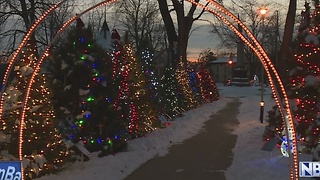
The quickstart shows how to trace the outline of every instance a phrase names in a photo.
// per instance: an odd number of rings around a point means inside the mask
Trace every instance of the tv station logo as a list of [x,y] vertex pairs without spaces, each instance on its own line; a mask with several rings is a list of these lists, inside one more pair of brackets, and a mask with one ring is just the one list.
[[4,161],[0,162],[0,180],[20,180],[22,179],[21,168],[21,162],[16,161],[10,162],[12,161]]
[[320,162],[299,162],[299,176],[302,177],[320,177]]

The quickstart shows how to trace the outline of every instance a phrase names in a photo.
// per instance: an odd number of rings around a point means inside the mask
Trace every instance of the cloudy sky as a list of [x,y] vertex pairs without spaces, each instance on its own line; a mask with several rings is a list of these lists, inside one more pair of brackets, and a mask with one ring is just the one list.
[[[197,28],[198,29],[192,33],[189,40],[188,51],[188,56],[189,60],[195,60],[198,58],[199,54],[202,50],[209,49],[207,48],[214,50],[221,50],[221,47],[219,47],[217,42],[220,41],[216,38],[210,33],[209,33],[211,29],[208,26],[208,23],[200,22],[196,21],[193,26],[193,28]],[[289,0],[256,0],[261,4],[277,4],[279,8],[285,10],[289,3]],[[84,0],[78,0],[79,4],[79,6],[83,5],[88,4],[92,5],[94,3],[91,2],[101,2],[98,0],[90,0],[92,1]],[[305,0],[297,0],[298,2],[298,7],[297,5],[299,12],[299,6],[303,7],[304,1]],[[231,4],[232,0],[224,0],[223,1],[226,6]],[[212,18],[212,14],[207,14],[204,18],[204,19],[208,19]],[[200,2],[205,3],[205,0],[200,0]],[[285,11],[282,13],[284,14],[287,12]],[[114,18],[115,17],[111,18],[108,19],[110,20]],[[233,0],[234,1],[239,1],[237,0]],[[198,28],[199,26],[202,28]]]
[[[196,21],[192,27],[197,29],[196,30],[192,32],[192,33],[189,40],[188,51],[188,56],[189,60],[195,60],[198,58],[199,54],[201,51],[209,48],[213,50],[222,49],[218,45],[219,40],[216,38],[210,33],[209,33],[211,29],[209,28],[208,23],[207,23]],[[101,2],[101,0],[77,0],[77,5],[76,10],[77,8],[80,12],[86,6],[91,6],[95,4],[94,2]],[[279,7],[285,7],[281,9],[284,9],[288,6],[289,2],[289,0],[258,0],[261,4],[265,4],[272,3],[278,4]],[[298,11],[300,11],[302,6],[303,9],[304,0],[297,0],[298,2]],[[203,19],[208,19],[212,18],[212,14],[207,14],[203,16]],[[225,5],[229,5],[231,2],[231,0],[223,0],[223,1]],[[116,17],[108,17],[109,21],[113,21]],[[200,2],[205,3],[205,0],[200,0]],[[287,13],[286,12],[285,10],[283,14]],[[235,1],[239,1],[237,0],[232,0]]]
[[[198,29],[192,33],[190,37],[189,44],[188,55],[189,59],[194,60],[198,58],[199,54],[202,50],[210,48],[211,49],[217,51],[221,50],[221,47],[217,45],[219,40],[215,38],[212,34],[209,33],[211,28],[205,27]],[[278,4],[279,7],[288,7],[289,1],[290,0],[260,0],[261,4],[273,3]],[[298,2],[297,8],[299,12],[301,8],[302,6],[303,8],[304,0],[297,0]],[[231,3],[231,0],[223,0],[225,4],[227,4]],[[195,23],[194,27],[198,27],[200,23]],[[281,13],[286,14],[286,10]],[[282,8],[283,10],[286,8]],[[233,0],[236,1],[238,0]]]

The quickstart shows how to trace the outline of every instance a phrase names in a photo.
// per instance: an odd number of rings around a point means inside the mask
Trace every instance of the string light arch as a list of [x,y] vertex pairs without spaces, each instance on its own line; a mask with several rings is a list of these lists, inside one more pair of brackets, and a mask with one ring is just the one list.
[[12,57],[9,61],[8,66],[4,74],[4,75],[1,86],[1,91],[0,110],[0,119],[2,119],[3,111],[4,97],[3,92],[5,91],[7,83],[8,83],[9,74],[11,71],[15,61],[18,55],[29,39],[32,34],[41,22],[52,12],[62,4],[68,0],[64,0],[54,5],[50,8],[38,18],[36,22],[33,23],[29,30],[24,37],[19,45],[17,49],[14,53]]
[[[248,47],[252,49],[258,57],[262,63],[266,71],[267,75],[277,106],[279,107],[282,118],[285,122],[286,127],[287,131],[287,137],[289,137],[289,129],[292,133],[290,136],[292,138],[293,154],[293,166],[290,166],[290,179],[298,179],[298,155],[296,145],[296,140],[292,117],[289,102],[283,85],[281,79],[276,70],[274,66],[263,48],[254,36],[246,26],[233,14],[218,3],[212,0],[207,0],[211,5],[215,7],[218,11],[212,9],[200,3],[196,2],[192,0],[185,0],[191,3],[206,10],[211,13],[217,16],[236,33],[236,35],[244,41]],[[20,124],[23,124],[25,116],[27,101],[29,98],[31,87],[34,82],[34,79],[39,72],[42,63],[49,54],[50,49],[52,44],[56,41],[59,36],[64,30],[67,27],[78,18],[84,14],[96,8],[110,4],[119,0],[106,0],[95,5],[85,10],[79,14],[71,18],[66,22],[63,25],[55,36],[49,44],[42,55],[40,59],[37,63],[34,71],[29,82],[28,82],[24,99],[22,111],[20,120]],[[8,75],[11,70],[15,60],[23,47],[35,29],[52,11],[68,0],[64,0],[51,7],[49,10],[48,10],[32,25],[30,29],[27,33],[16,51],[11,59],[10,59],[8,67],[5,73],[2,85],[2,91],[4,91],[6,85],[8,80]],[[224,17],[223,14],[231,19],[241,26],[248,36],[253,42],[253,44],[249,42],[247,38],[233,25],[231,21]],[[22,151],[23,135],[23,128],[24,127],[20,126],[19,137],[19,158],[21,162],[23,157]],[[281,89],[280,92],[283,98],[284,102],[284,110],[280,100],[280,96],[277,90],[271,74],[270,69],[279,85]],[[3,111],[4,97],[3,92],[1,96],[0,107],[0,120],[2,117]],[[22,175],[23,173],[23,167],[22,169]]]
[[[234,32],[235,30],[230,27],[230,21],[224,21],[227,19],[222,16],[223,13],[227,17],[231,18],[234,21],[241,26],[248,36],[253,42],[256,47],[261,54],[263,58],[260,58],[258,54],[254,49],[254,51],[259,58],[262,63],[263,64],[268,76],[268,80],[270,81],[273,95],[274,95],[276,102],[281,114],[283,120],[284,120],[286,128],[286,136],[292,140],[292,151],[294,157],[290,156],[290,179],[299,179],[298,174],[299,169],[298,164],[298,152],[296,142],[296,138],[294,124],[292,117],[291,110],[288,98],[284,87],[280,77],[277,72],[273,64],[266,53],[262,46],[251,32],[238,18],[225,8],[218,3],[212,0],[206,0],[218,10],[216,11],[200,3],[196,2],[192,0],[185,0],[200,7],[208,11],[222,19]],[[280,92],[283,98],[283,105],[280,101],[280,96],[278,92],[275,88],[276,87],[270,74],[269,67],[280,87]],[[288,142],[288,147],[291,147],[289,141]],[[235,33],[240,37],[239,34]],[[245,43],[248,45],[250,44]]]

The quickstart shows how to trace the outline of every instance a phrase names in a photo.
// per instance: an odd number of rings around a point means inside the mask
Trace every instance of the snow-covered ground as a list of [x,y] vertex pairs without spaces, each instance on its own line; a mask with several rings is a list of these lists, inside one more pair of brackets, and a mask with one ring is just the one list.
[[[260,150],[264,143],[262,139],[262,135],[267,122],[260,123],[259,116],[259,110],[260,94],[259,87],[234,87],[232,86],[226,87],[219,85],[218,87],[222,98],[219,101],[204,105],[197,109],[186,112],[184,116],[176,119],[169,127],[157,130],[142,138],[136,139],[130,142],[128,151],[100,158],[97,157],[97,154],[93,154],[91,160],[83,163],[77,163],[72,168],[57,175],[52,175],[39,178],[42,180],[54,180],[59,179],[68,180],[72,180],[76,179],[81,180],[87,179],[104,180],[119,180],[123,179],[148,160],[156,156],[164,155],[168,152],[168,148],[174,144],[180,143],[198,133],[209,116],[221,109],[232,100],[227,97],[238,97],[242,102],[238,116],[240,124],[234,132],[238,137],[235,148],[233,149],[234,157],[232,165],[227,169],[226,174],[227,180],[270,180],[268,179],[280,180],[289,179],[288,159],[281,156],[280,150],[276,147],[272,153]],[[265,116],[275,103],[270,94],[270,89],[267,89],[264,96],[265,106]]]

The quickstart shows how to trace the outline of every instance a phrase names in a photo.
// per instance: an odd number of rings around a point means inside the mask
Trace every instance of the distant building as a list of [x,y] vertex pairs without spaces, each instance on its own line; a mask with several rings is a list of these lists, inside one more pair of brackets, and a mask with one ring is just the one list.
[[208,69],[212,76],[215,82],[220,83],[225,83],[230,79],[232,79],[232,76],[233,70],[237,63],[237,57],[229,58],[231,57],[221,57],[223,58],[218,58],[218,59],[213,61],[209,61],[207,64]]

